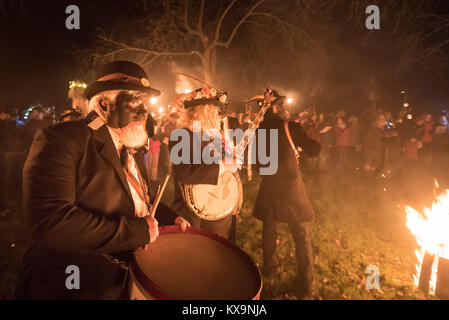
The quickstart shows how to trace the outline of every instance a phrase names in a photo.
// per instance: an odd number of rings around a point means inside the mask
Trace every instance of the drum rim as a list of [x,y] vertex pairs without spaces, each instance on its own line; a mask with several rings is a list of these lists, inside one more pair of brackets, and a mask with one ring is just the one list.
[[[201,235],[216,241],[222,244],[230,249],[243,259],[253,271],[257,281],[259,282],[257,292],[251,300],[259,299],[263,285],[263,279],[260,271],[258,267],[245,251],[230,241],[218,235],[199,229],[187,226],[186,233]],[[130,268],[138,283],[142,287],[153,297],[158,300],[173,300],[175,299],[170,297],[147,276],[137,263],[135,255],[134,253],[131,258]],[[159,234],[183,233],[178,226],[163,226],[159,228]]]

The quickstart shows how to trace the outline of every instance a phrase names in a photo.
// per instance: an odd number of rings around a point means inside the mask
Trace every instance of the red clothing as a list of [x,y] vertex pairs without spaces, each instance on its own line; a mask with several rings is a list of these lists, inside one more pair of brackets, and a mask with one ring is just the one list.
[[404,157],[405,159],[416,160],[418,159],[418,141],[413,142],[409,140],[408,140],[404,142]]
[[431,122],[426,122],[424,125],[424,135],[422,139],[420,140],[424,143],[429,143],[433,141],[433,123]]
[[161,142],[157,140],[154,140],[150,138],[149,145],[149,153],[159,153],[160,151]]
[[335,127],[336,145],[339,146],[348,146],[349,144],[350,128],[345,128]]

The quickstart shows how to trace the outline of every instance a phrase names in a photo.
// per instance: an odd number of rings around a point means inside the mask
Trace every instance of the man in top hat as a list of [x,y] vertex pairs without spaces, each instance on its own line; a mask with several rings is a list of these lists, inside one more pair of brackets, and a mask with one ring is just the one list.
[[136,149],[146,144],[148,137],[146,127],[147,113],[142,100],[161,93],[152,88],[144,71],[139,65],[125,61],[117,61],[104,65],[99,71],[95,81],[86,88],[85,95],[99,116],[89,124],[86,120],[64,122],[37,131],[23,171],[24,211],[31,230],[33,243],[25,256],[22,270],[16,288],[16,299],[114,299],[123,298],[127,260],[134,250],[156,240],[158,236],[158,221],[162,224],[170,224],[174,222],[184,230],[188,223],[161,203],[154,219],[148,215],[151,204],[148,191],[148,180],[142,155]]
[[310,293],[313,277],[312,252],[310,239],[307,228],[307,222],[312,220],[314,213],[305,189],[297,159],[296,148],[300,147],[311,156],[317,155],[320,151],[320,144],[308,137],[299,123],[282,120],[284,96],[281,96],[273,89],[273,100],[259,128],[268,131],[274,128],[278,133],[278,138],[275,142],[267,140],[266,150],[271,150],[270,143],[277,143],[278,157],[278,169],[275,174],[262,176],[262,181],[253,211],[255,217],[263,221],[262,243],[264,264],[263,271],[268,278],[278,276],[279,266],[276,254],[277,222],[287,222],[295,244],[297,265],[296,295],[300,298],[304,298]]

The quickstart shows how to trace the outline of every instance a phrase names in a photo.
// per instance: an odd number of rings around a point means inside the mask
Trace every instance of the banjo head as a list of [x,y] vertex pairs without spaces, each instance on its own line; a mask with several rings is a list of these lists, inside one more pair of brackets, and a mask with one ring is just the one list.
[[242,195],[242,186],[238,174],[233,174],[229,172],[226,172],[219,176],[217,185],[200,184],[191,186],[189,191],[188,202],[189,205],[199,217],[208,220],[219,220],[232,213],[241,205]]

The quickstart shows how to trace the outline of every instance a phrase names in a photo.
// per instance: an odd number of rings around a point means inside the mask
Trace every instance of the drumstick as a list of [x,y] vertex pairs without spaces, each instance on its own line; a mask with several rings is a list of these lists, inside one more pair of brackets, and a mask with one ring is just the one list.
[[163,193],[170,177],[171,176],[167,174],[163,183],[162,188],[159,184],[157,195],[156,193],[156,197],[151,208],[150,215],[153,219],[154,218],[156,211],[157,207],[159,203]]

